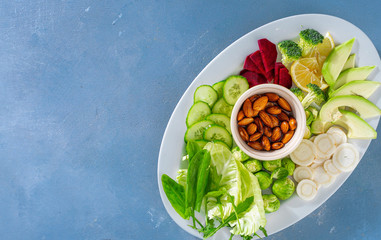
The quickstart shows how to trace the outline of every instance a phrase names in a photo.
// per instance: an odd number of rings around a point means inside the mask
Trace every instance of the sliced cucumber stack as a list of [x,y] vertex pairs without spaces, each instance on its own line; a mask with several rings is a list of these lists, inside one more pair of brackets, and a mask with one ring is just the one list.
[[200,101],[193,104],[188,113],[186,120],[186,124],[188,128],[195,123],[196,123],[204,119],[205,119],[205,117],[211,114],[211,110],[208,104],[204,102]]
[[218,94],[215,89],[208,85],[200,85],[196,90],[194,94],[194,101],[195,103],[201,101],[205,102],[211,107],[213,106],[218,99]]
[[228,104],[230,105],[234,105],[238,99],[243,93],[249,89],[249,85],[247,80],[243,77],[238,75],[234,75],[227,78],[224,85],[223,90],[223,97]]
[[213,124],[213,122],[208,120],[204,120],[194,124],[190,127],[187,130],[184,138],[185,142],[191,141],[194,140],[201,140],[203,139],[203,135],[205,131],[206,128]]
[[212,113],[218,113],[228,115],[226,116],[230,117],[233,109],[233,106],[228,104],[225,100],[224,98],[220,98],[214,105],[212,109]]

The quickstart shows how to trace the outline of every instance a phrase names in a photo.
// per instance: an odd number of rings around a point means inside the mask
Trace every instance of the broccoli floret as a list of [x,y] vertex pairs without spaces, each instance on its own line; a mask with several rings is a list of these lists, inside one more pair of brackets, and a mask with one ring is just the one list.
[[308,83],[307,86],[309,90],[309,91],[302,101],[302,104],[304,108],[307,108],[313,103],[320,105],[324,102],[325,102],[326,98],[325,93],[315,84]]
[[294,87],[290,89],[292,93],[293,92],[299,100],[300,101],[302,101],[304,97],[304,93],[303,92],[300,88]]
[[299,34],[300,38],[299,42],[299,46],[301,47],[303,56],[307,55],[312,49],[318,45],[318,44],[323,42],[324,36],[320,34],[320,33],[313,29],[308,29],[301,31]]
[[278,47],[282,55],[282,60],[283,64],[287,65],[292,62],[302,57],[302,50],[297,43],[294,42],[290,40],[287,40],[283,41],[278,44]]

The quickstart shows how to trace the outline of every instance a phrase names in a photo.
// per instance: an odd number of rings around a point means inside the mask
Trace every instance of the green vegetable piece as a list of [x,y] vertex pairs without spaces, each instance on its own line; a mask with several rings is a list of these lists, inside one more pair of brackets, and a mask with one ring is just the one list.
[[246,161],[245,160],[244,165],[250,172],[255,173],[261,170],[262,170],[263,166],[262,167],[262,162],[259,160],[255,159],[251,159]]
[[202,201],[205,194],[206,189],[208,182],[210,168],[210,164],[211,158],[210,154],[207,150],[202,158],[200,166],[198,171],[197,182],[196,195],[195,210],[199,212],[200,212]]
[[314,116],[310,110],[306,109],[305,108],[306,120],[306,125],[308,126],[315,120]]
[[271,177],[271,179],[282,179],[287,177],[289,173],[287,169],[282,167],[280,167],[276,169],[272,172]]
[[277,168],[281,167],[281,159],[276,159],[278,160],[267,161],[263,161],[263,167],[267,170],[271,172],[272,172]]
[[273,194],[266,194],[262,196],[264,204],[264,208],[266,213],[270,213],[274,212],[278,210],[280,206],[280,202],[278,198]]
[[172,179],[168,176],[169,175],[163,174],[161,178],[163,189],[168,199],[172,206],[175,210],[181,217],[185,219],[189,219],[189,215],[187,215],[187,213],[185,203],[185,198],[184,187],[176,182],[176,181]]
[[324,39],[324,36],[317,31],[313,29],[305,29],[299,33],[300,38],[299,43],[300,48],[301,46],[302,52],[302,56],[306,56],[310,51],[320,43],[322,43]]
[[269,188],[273,181],[271,178],[271,175],[268,173],[264,171],[260,171],[254,174],[257,178],[261,189],[263,190]]
[[232,149],[232,156],[234,159],[242,162],[248,160],[250,157],[238,147],[234,147],[236,148]]
[[272,192],[281,200],[285,200],[291,197],[295,190],[295,185],[293,181],[289,178],[282,178],[284,179],[279,179],[275,181],[272,187]]
[[194,141],[188,141],[187,145],[186,146],[186,151],[188,155],[189,160],[191,160],[196,153],[202,149],[200,148],[199,144]]
[[186,185],[187,169],[180,169],[177,171],[176,182],[185,187]]
[[283,64],[287,65],[292,62],[302,57],[302,50],[298,44],[290,40],[286,40],[284,41],[283,41],[278,44],[278,48],[282,55],[282,60]]
[[233,221],[237,219],[237,216],[244,212],[250,207],[253,202],[254,198],[253,196],[246,198],[244,202],[239,203],[237,207],[235,208],[235,212],[231,213],[218,227],[214,229],[209,233],[204,235],[204,239],[208,238],[214,235],[217,231],[226,226],[231,221]]
[[309,83],[308,85],[307,83],[307,89],[308,87],[309,91],[302,101],[302,104],[304,108],[308,108],[312,103],[314,103],[320,106],[322,104],[326,101],[326,96],[324,92],[315,84],[313,84]]
[[304,97],[304,93],[303,92],[300,88],[296,87],[294,87],[289,90],[294,93],[301,103],[301,101],[302,101]]
[[196,153],[189,163],[187,176],[185,194],[186,205],[187,211],[192,211],[193,208],[194,210],[196,200],[197,192],[197,176],[200,164],[203,157],[206,151],[207,150],[201,150]]
[[287,158],[283,158],[282,161],[282,167],[288,170],[288,175],[292,176],[295,169],[295,167],[296,167],[294,162],[288,157]]

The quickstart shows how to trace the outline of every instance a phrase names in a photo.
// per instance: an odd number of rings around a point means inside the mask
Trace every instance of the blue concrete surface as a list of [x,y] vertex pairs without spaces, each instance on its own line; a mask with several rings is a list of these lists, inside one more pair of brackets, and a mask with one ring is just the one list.
[[[0,234],[0,239],[113,239],[195,239],[176,225],[166,212],[161,202],[156,182],[157,160],[162,136],[173,109],[187,87],[208,62],[231,43],[246,33],[268,22],[291,15],[306,13],[324,13],[344,18],[361,28],[372,40],[379,52],[381,48],[381,7],[379,1],[146,1],[53,1],[41,0],[31,1],[3,1],[0,5]],[[341,189],[319,208],[300,222],[268,238],[275,239],[381,239],[381,191],[380,139],[373,141],[362,162]]]

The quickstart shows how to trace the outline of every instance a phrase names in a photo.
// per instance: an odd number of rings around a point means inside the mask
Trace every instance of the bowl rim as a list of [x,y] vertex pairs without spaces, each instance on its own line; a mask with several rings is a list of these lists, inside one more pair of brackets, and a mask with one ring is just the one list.
[[[286,157],[296,149],[299,145],[303,138],[305,133],[306,123],[306,118],[304,108],[298,98],[288,89],[280,85],[275,84],[271,83],[261,84],[250,88],[239,97],[234,106],[232,111],[231,118],[231,125],[232,135],[235,142],[240,149],[252,158],[267,161],[274,160]],[[247,145],[240,136],[238,130],[237,115],[244,101],[248,98],[256,94],[261,94],[268,93],[273,92],[277,94],[281,97],[285,99],[290,105],[292,109],[293,116],[297,122],[297,127],[293,136],[289,142],[282,148],[278,150],[266,151],[259,151],[252,148]]]

